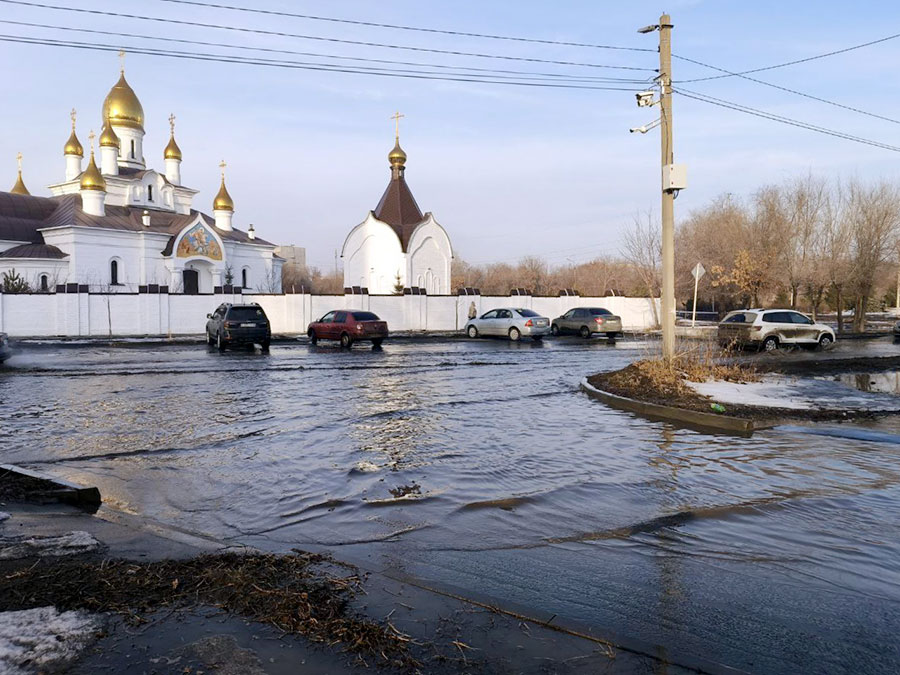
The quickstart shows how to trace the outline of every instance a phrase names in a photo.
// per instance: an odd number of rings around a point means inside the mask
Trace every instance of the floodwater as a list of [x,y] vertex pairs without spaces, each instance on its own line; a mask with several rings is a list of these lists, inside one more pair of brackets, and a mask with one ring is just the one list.
[[514,607],[538,617],[585,627],[634,649],[686,666],[772,673],[821,672],[897,672],[900,660],[900,421],[783,426],[745,438],[700,433],[614,411],[577,391],[580,378],[597,370],[618,368],[650,351],[650,344],[547,340],[542,344],[437,339],[388,343],[382,351],[274,344],[270,354],[208,351],[204,346],[27,348],[0,369],[0,459],[99,487],[112,506],[234,541],[282,551],[297,547],[329,547],[338,556]]

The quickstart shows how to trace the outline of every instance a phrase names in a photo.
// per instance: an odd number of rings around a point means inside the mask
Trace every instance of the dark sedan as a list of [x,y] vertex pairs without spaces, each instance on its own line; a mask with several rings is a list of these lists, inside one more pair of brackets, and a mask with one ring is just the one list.
[[208,344],[216,346],[220,351],[233,346],[259,344],[264,352],[269,350],[271,338],[271,329],[268,319],[262,307],[257,304],[239,304],[223,303],[211,314],[207,315],[206,335]]
[[360,310],[336,310],[328,313],[317,321],[310,323],[308,329],[308,336],[312,344],[316,344],[321,339],[339,340],[342,347],[350,348],[355,341],[371,341],[374,347],[380,347],[383,341],[388,335],[388,324],[372,312]]

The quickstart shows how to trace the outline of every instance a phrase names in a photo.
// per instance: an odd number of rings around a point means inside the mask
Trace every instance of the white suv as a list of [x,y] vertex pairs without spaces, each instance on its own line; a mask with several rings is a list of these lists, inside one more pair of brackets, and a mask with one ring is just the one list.
[[805,315],[793,310],[773,309],[768,310],[755,309],[731,311],[718,325],[718,341],[723,346],[755,346],[766,351],[773,351],[783,344],[795,344],[814,347],[828,348],[834,343],[835,337],[834,331],[828,326],[814,321]]

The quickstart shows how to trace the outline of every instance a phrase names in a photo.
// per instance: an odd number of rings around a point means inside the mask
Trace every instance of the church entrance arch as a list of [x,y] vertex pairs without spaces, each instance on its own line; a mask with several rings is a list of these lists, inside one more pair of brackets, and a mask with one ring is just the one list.
[[184,294],[193,295],[199,294],[199,274],[197,270],[189,269],[185,269],[183,272],[183,290]]

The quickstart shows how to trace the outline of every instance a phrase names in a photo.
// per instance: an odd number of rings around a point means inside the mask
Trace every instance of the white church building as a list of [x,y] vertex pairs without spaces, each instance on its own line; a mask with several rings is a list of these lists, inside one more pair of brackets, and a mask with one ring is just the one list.
[[347,235],[341,254],[344,266],[344,286],[355,291],[366,289],[372,295],[397,293],[397,288],[420,289],[431,295],[449,295],[451,285],[451,264],[453,256],[450,237],[429,211],[423,215],[406,182],[404,175],[407,156],[400,146],[397,133],[395,145],[388,157],[391,169],[391,179],[376,208]]
[[91,291],[139,292],[151,287],[167,287],[170,293],[212,293],[230,285],[258,292],[281,292],[281,261],[273,244],[256,237],[252,224],[245,232],[233,227],[234,203],[225,186],[224,161],[220,188],[212,203],[212,216],[194,209],[193,202],[198,191],[184,185],[181,178],[182,153],[175,140],[174,117],[170,116],[170,138],[162,153],[164,172],[149,168],[144,157],[144,113],[140,102],[125,78],[124,69],[103,103],[98,163],[93,147],[94,133],[90,134],[90,155],[85,166],[84,149],[76,135],[74,110],[72,114],[72,132],[64,147],[65,173],[62,181],[49,186],[50,197],[31,196],[23,181],[20,154],[18,179],[10,192],[0,192],[0,276],[13,270],[36,291],[54,291],[59,285],[74,284]]

